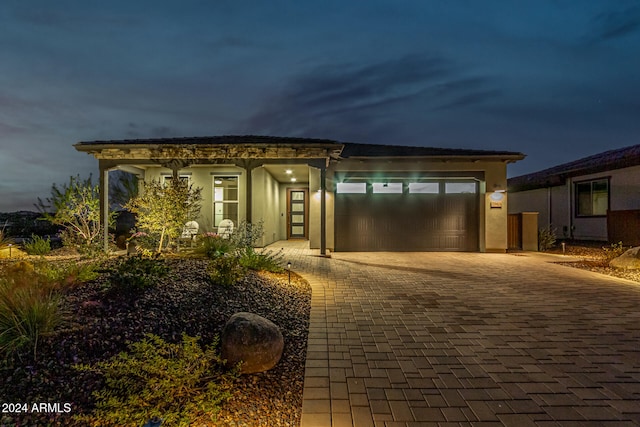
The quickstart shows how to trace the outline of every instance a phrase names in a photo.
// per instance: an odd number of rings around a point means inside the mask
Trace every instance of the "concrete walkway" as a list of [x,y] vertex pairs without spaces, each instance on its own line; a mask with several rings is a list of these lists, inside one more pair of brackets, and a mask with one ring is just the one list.
[[272,247],[284,247],[293,269],[310,281],[313,291],[301,427],[385,427],[482,425],[533,426],[640,426],[640,284],[546,262],[553,258],[529,254],[431,253],[333,253],[331,259],[319,257],[317,251],[309,250],[306,242],[278,242]]

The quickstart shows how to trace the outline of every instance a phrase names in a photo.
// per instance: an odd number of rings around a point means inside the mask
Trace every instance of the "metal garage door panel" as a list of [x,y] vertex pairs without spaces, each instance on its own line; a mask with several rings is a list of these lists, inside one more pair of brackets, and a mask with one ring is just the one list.
[[478,251],[478,198],[476,194],[337,194],[335,215],[336,251]]

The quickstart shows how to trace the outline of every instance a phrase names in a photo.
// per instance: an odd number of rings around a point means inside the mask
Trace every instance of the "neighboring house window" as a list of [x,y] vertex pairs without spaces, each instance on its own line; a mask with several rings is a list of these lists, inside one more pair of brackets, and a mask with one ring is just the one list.
[[214,193],[214,226],[218,227],[221,221],[227,219],[233,221],[234,226],[238,227],[238,176],[214,176],[213,195]]
[[576,193],[576,216],[606,216],[609,204],[609,184],[608,179],[601,179],[592,181],[576,183],[575,189]]

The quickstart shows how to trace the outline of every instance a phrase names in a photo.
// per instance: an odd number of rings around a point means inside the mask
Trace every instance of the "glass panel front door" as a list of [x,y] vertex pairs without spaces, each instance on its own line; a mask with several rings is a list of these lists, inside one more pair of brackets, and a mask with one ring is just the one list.
[[306,232],[307,204],[307,190],[289,190],[288,222],[288,238],[307,238]]

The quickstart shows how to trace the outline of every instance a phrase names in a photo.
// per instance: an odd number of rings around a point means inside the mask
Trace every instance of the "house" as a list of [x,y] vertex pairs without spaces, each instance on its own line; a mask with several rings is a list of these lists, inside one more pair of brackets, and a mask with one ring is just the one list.
[[621,240],[628,244],[640,244],[640,144],[632,146],[608,151],[533,173],[508,179],[508,188],[510,196],[509,213],[514,213],[531,211],[539,212],[538,220],[540,228],[550,227],[557,230],[558,237],[575,239],[617,242]]
[[[208,137],[80,142],[74,145],[77,150],[91,154],[99,160],[101,189],[108,188],[109,172],[117,169],[136,174],[144,180],[186,179],[195,186],[202,187],[203,207],[199,221],[201,230],[217,231],[222,220],[255,222],[262,221],[265,233],[260,244],[265,245],[284,239],[308,239],[311,248],[338,251],[505,251],[507,214],[506,185],[506,164],[523,159],[524,154],[513,152],[345,143],[320,139],[256,136],[216,136]],[[101,191],[103,216],[109,207],[108,192]]]

